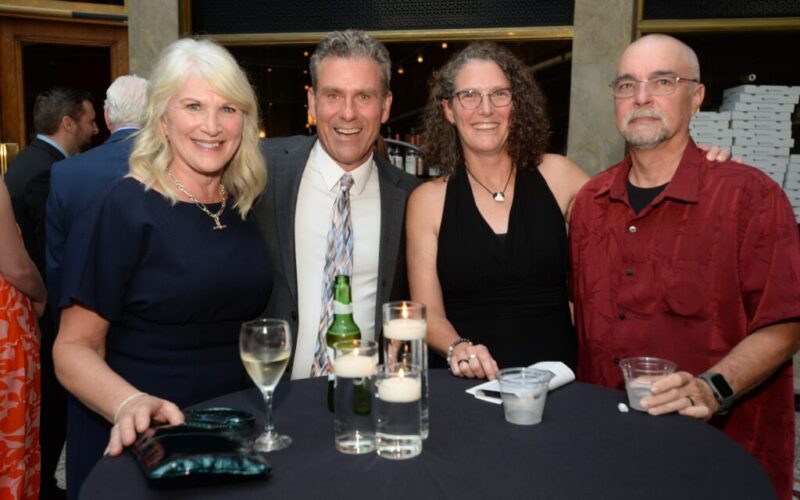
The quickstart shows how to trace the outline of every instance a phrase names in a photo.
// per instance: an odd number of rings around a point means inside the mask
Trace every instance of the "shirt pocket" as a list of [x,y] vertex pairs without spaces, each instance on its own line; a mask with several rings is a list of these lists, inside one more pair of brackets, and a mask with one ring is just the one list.
[[711,283],[712,276],[711,263],[707,261],[678,260],[662,270],[660,277],[660,282],[662,289],[662,302],[667,314],[687,318],[708,319],[711,301],[710,293],[712,288]]

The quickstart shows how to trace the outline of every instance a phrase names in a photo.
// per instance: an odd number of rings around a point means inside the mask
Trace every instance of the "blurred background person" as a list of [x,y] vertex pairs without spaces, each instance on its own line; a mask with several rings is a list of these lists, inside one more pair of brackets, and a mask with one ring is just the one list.
[[541,360],[557,360],[575,368],[577,343],[571,320],[567,292],[567,240],[565,216],[572,201],[588,176],[563,156],[547,154],[549,126],[544,97],[527,67],[507,49],[492,43],[472,43],[432,76],[424,121],[423,147],[426,164],[440,167],[450,175],[422,185],[410,196],[407,219],[409,280],[412,299],[428,305],[428,343],[435,351],[447,357],[450,369],[456,376],[493,378],[498,367],[525,366]]
[[38,499],[40,489],[40,447],[39,442],[40,390],[39,343],[36,317],[45,310],[46,292],[42,278],[26,251],[13,215],[10,198],[4,183],[0,178],[0,277],[0,432],[0,451],[0,497],[7,499]]
[[111,134],[103,144],[83,153],[55,163],[51,169],[50,192],[47,202],[46,223],[46,276],[51,305],[57,305],[61,278],[61,268],[65,246],[70,230],[80,215],[106,186],[128,173],[129,167],[128,160],[133,144],[133,134],[140,129],[145,118],[147,99],[147,80],[134,75],[124,75],[117,78],[107,89],[103,117]]
[[5,181],[11,196],[15,217],[22,231],[26,247],[42,275],[45,271],[45,252],[44,219],[50,179],[50,169],[53,163],[77,154],[90,146],[92,137],[98,133],[92,95],[87,92],[65,87],[55,87],[39,94],[35,100],[33,116],[36,136],[27,147],[16,156],[9,166]]
[[[34,105],[33,115],[35,138],[10,164],[6,178],[6,182],[11,195],[15,218],[22,232],[26,248],[42,276],[46,278],[45,271],[45,214],[50,182],[51,164],[82,152],[90,146],[92,137],[98,133],[92,95],[85,91],[64,87],[54,87],[37,95]],[[51,314],[43,314],[40,320],[41,340],[42,418],[41,422],[42,492],[43,498],[64,498],[64,492],[56,486],[54,476],[66,435],[65,409],[66,397],[55,376],[52,358],[52,349],[57,329]]]
[[184,420],[179,408],[252,386],[238,355],[238,333],[241,322],[256,317],[265,307],[271,291],[271,271],[265,247],[250,209],[266,183],[266,169],[258,145],[258,113],[254,92],[244,72],[226,50],[210,41],[180,40],[167,47],[153,70],[148,96],[147,117],[130,157],[131,175],[117,181],[71,232],[64,264],[61,324],[54,351],[58,378],[71,393],[68,412],[67,479],[68,498],[76,498],[83,480],[103,453],[117,455],[154,421],[176,424]]

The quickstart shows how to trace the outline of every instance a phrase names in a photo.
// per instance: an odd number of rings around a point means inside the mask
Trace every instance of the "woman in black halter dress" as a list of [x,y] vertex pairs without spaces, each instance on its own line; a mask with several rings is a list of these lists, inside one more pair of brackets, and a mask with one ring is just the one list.
[[412,298],[428,305],[428,345],[449,361],[448,366],[456,376],[494,378],[497,367],[526,366],[541,360],[562,361],[575,368],[577,342],[571,321],[567,290],[567,248],[565,216],[572,199],[588,177],[576,166],[561,156],[545,154],[549,129],[541,92],[522,62],[505,49],[492,43],[479,42],[470,45],[434,74],[425,119],[424,147],[427,164],[447,168],[449,176],[421,185],[410,197],[407,216],[409,278]]

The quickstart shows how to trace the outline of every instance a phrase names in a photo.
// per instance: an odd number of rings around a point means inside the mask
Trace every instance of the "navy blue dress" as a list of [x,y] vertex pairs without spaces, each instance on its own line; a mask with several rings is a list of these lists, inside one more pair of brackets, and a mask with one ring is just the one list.
[[[257,317],[266,306],[272,287],[272,275],[265,246],[252,213],[244,222],[230,201],[220,220],[228,228],[213,231],[213,220],[192,203],[178,203],[174,206],[157,191],[148,191],[135,179],[125,178],[113,184],[102,198],[89,209],[70,235],[64,269],[61,308],[77,303],[89,307],[111,323],[106,338],[106,361],[113,370],[141,391],[169,400],[182,407],[252,386],[241,363],[238,350],[238,334],[241,323]],[[68,496],[76,499],[81,485],[107,446],[111,424],[72,397],[68,407],[67,468]],[[219,209],[219,203],[207,206],[213,213]]]

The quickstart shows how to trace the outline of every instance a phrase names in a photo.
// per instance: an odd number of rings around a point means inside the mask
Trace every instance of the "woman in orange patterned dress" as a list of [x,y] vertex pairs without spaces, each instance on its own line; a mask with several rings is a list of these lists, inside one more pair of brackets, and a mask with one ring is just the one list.
[[0,499],[37,499],[39,495],[40,479],[39,424],[40,412],[40,378],[39,343],[36,317],[44,312],[46,293],[42,278],[27,253],[15,222],[9,195],[4,183],[0,180]]

